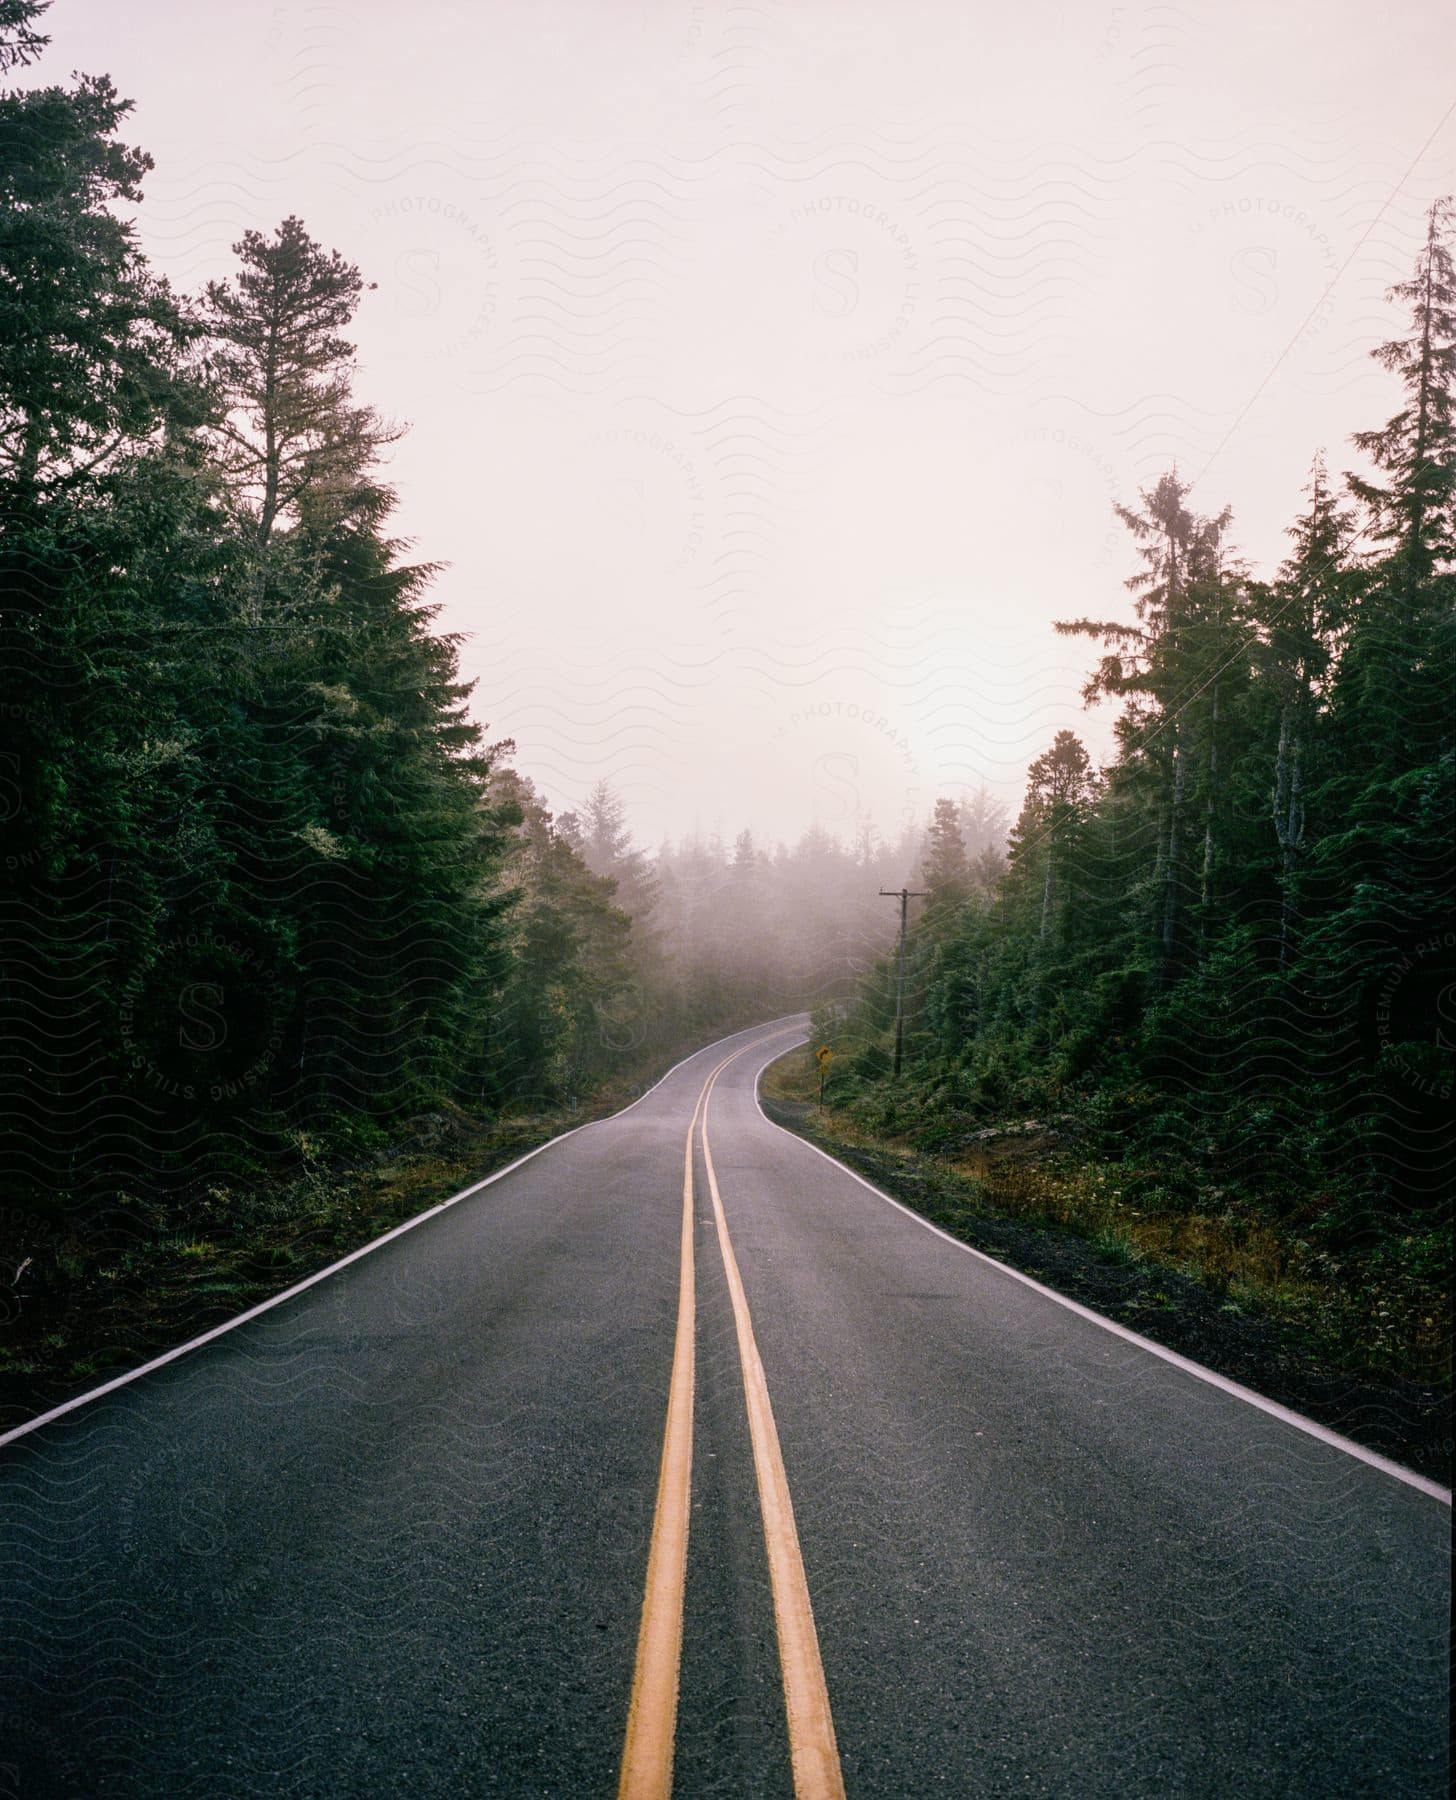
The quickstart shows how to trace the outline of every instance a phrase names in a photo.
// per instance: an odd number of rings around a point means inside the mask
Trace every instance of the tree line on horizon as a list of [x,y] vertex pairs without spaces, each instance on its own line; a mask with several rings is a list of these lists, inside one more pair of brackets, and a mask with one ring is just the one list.
[[1453,603],[1456,599],[1456,303],[1449,199],[1432,206],[1412,277],[1391,291],[1411,323],[1371,354],[1398,380],[1401,404],[1385,424],[1353,435],[1370,472],[1336,478],[1316,455],[1285,559],[1271,577],[1256,576],[1234,548],[1230,511],[1197,511],[1188,482],[1172,470],[1118,511],[1135,553],[1132,620],[1065,619],[1055,629],[1100,646],[1083,698],[1120,704],[1112,761],[1096,769],[1075,732],[1064,729],[1032,764],[1005,871],[987,880],[971,867],[951,800],[938,804],[922,876],[929,893],[911,934],[906,1074],[889,1082],[893,963],[883,962],[850,1005],[823,1011],[816,1029],[846,1047],[829,1089],[876,1124],[945,1145],[1006,1117],[1074,1119],[1101,1154],[1151,1163],[1150,1205],[1243,1193],[1296,1222],[1318,1246],[1445,1259],[1453,1152],[1450,1115],[1456,1037],[1456,921],[1453,917]]
[[[615,899],[633,922],[634,990],[641,1021],[662,1041],[687,1043],[718,1027],[745,1025],[850,998],[893,938],[898,916],[879,892],[914,880],[930,840],[929,827],[907,823],[890,839],[863,817],[848,842],[818,824],[807,829],[794,844],[760,845],[746,828],[729,845],[716,832],[665,842],[652,853],[635,847],[623,804],[604,780],[596,785],[580,814],[563,814],[558,826],[580,849],[589,869],[615,883]],[[981,877],[989,881],[1006,866],[1007,811],[984,786],[959,803],[950,802],[965,855]]]

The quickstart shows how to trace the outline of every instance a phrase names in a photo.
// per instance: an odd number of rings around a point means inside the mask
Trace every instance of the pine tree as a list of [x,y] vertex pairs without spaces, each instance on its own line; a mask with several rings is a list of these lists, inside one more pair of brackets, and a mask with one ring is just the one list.
[[1309,506],[1288,532],[1295,547],[1266,595],[1263,607],[1268,666],[1277,695],[1278,726],[1270,800],[1272,822],[1280,860],[1279,967],[1287,972],[1293,956],[1293,933],[1300,869],[1306,841],[1309,784],[1320,694],[1348,621],[1350,586],[1346,549],[1354,534],[1354,520],[1329,489],[1323,454],[1316,457],[1307,489]]
[[1393,286],[1388,297],[1411,306],[1411,335],[1386,342],[1371,353],[1382,366],[1398,375],[1407,395],[1406,405],[1379,429],[1355,433],[1353,441],[1386,477],[1384,485],[1352,474],[1348,479],[1353,492],[1371,510],[1373,538],[1396,548],[1400,584],[1408,595],[1443,565],[1447,573],[1456,554],[1456,429],[1452,396],[1456,378],[1456,275],[1449,238],[1456,209],[1450,197],[1434,201],[1428,214],[1426,238],[1410,280]]
[[953,905],[965,899],[969,878],[969,870],[959,808],[953,799],[942,797],[935,804],[922,863],[922,876],[931,898],[931,904],[938,907]]
[[991,794],[983,782],[973,797],[963,800],[960,806],[960,818],[968,856],[973,868],[1004,868],[1010,820],[1005,806]]
[[226,414],[215,430],[219,467],[253,513],[258,544],[266,548],[278,524],[307,511],[316,526],[355,495],[379,449],[399,436],[399,428],[384,425],[371,408],[354,404],[352,393],[353,346],[341,335],[351,322],[364,286],[359,271],[336,251],[325,252],[296,217],[288,217],[271,238],[250,230],[232,247],[243,267],[231,282],[212,281],[205,290],[205,319],[216,347],[209,363]]
[[566,1098],[640,1045],[645,1025],[628,952],[632,922],[613,904],[611,879],[594,875],[584,863],[573,822],[554,821],[530,781],[506,766],[491,774],[491,805],[515,819],[504,876],[516,894],[509,925],[510,965],[505,981],[501,1040],[497,1047],[504,1091],[513,1097]]
[[1411,333],[1378,346],[1373,357],[1400,379],[1407,402],[1381,429],[1356,434],[1354,441],[1373,461],[1384,482],[1348,475],[1350,490],[1367,511],[1367,534],[1381,549],[1370,565],[1340,669],[1340,719],[1350,740],[1359,740],[1363,767],[1389,770],[1437,756],[1452,743],[1449,675],[1456,596],[1456,421],[1453,417],[1453,389],[1456,385],[1456,278],[1451,251],[1452,201],[1443,198],[1431,206],[1425,239],[1412,279],[1393,288],[1389,297],[1411,306]]
[[1038,937],[1045,940],[1051,929],[1060,898],[1059,885],[1073,832],[1083,821],[1095,791],[1095,779],[1085,747],[1071,730],[1058,731],[1051,747],[1029,765],[1025,805],[1012,838],[1012,862],[1022,868],[1034,857],[1043,865]]
[[0,0],[0,75],[18,67],[23,67],[36,60],[50,40],[48,36],[33,30],[33,22],[49,9],[50,0]]
[[[130,109],[105,78],[80,77],[75,86],[0,93],[0,519],[0,710],[5,728],[6,854],[0,861],[0,931],[7,948],[0,980],[0,1041],[7,1093],[5,1162],[20,1183],[90,1195],[109,1167],[146,1161],[158,1104],[149,1096],[145,1118],[127,1102],[125,995],[161,954],[169,887],[209,879],[202,769],[179,706],[176,645],[167,639],[168,601],[181,571],[206,559],[208,529],[179,439],[203,405],[188,368],[189,326],[175,297],[147,268],[123,211],[138,198],[151,159],[116,140]],[[0,13],[0,64],[26,65],[46,41],[31,26],[42,9],[11,2]]]
[[[1452,412],[1456,367],[1456,296],[1450,248],[1451,204],[1441,200],[1432,207],[1413,278],[1391,291],[1412,310],[1410,335],[1383,344],[1372,354],[1401,381],[1407,403],[1384,426],[1355,437],[1385,480],[1348,477],[1375,548],[1350,576],[1351,602],[1328,690],[1324,777],[1311,801],[1320,836],[1305,857],[1306,928],[1297,975],[1321,1010],[1326,1043],[1327,1107],[1354,1157],[1362,1158],[1370,1197],[1425,1205],[1449,1179],[1451,1066],[1439,1009],[1451,964],[1440,948],[1452,887],[1453,803],[1452,668],[1456,591],[1456,535],[1453,531],[1456,454]],[[1398,984],[1402,1004],[1382,1015],[1380,997]]]
[[80,492],[170,424],[200,416],[200,396],[186,365],[192,330],[168,286],[149,271],[120,208],[140,200],[142,180],[152,167],[152,158],[115,140],[131,108],[106,77],[82,77],[72,91],[57,86],[0,94],[0,212],[6,227],[0,234],[0,516],[14,525],[19,514],[49,497]]
[[1243,635],[1242,568],[1228,559],[1224,544],[1230,513],[1199,517],[1186,508],[1187,487],[1173,471],[1142,495],[1142,511],[1120,506],[1116,510],[1137,541],[1142,569],[1125,583],[1135,596],[1136,624],[1083,619],[1056,623],[1058,633],[1099,637],[1107,652],[1082,691],[1089,701],[1116,696],[1129,702],[1116,728],[1124,764],[1137,765],[1155,800],[1158,840],[1155,921],[1161,981],[1171,985],[1182,968],[1188,947],[1185,916],[1192,877],[1186,844],[1199,797],[1203,802],[1203,839],[1197,891],[1205,910],[1212,898],[1222,780],[1220,759],[1227,722],[1224,693],[1229,681],[1244,678],[1251,644]]
[[582,846],[588,865],[594,873],[613,879],[617,885],[617,902],[639,925],[639,937],[646,937],[646,926],[656,902],[656,885],[646,855],[634,846],[623,803],[604,778],[593,787],[580,821]]

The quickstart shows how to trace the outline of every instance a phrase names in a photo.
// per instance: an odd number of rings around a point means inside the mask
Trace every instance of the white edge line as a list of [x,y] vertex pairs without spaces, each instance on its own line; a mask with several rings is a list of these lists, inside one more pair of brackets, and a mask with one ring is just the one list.
[[543,1142],[502,1168],[400,1224],[306,1278],[187,1341],[0,1434],[1,1448],[76,1410],[183,1357],[308,1290],[353,1263],[510,1174],[540,1154],[579,1132],[620,1117],[632,1110],[687,1063],[725,1043],[781,1022],[776,1020],[746,1028],[692,1052],[680,1059],[630,1104],[600,1119],[586,1121]]
[[786,1052],[781,1052],[755,1072],[754,1101],[766,1124],[830,1162],[874,1195],[948,1243],[1084,1319],[1202,1381],[1331,1446],[1450,1507],[1453,1491],[1282,1405],[1150,1339],[1052,1289],[1014,1267],[954,1237],[876,1186],[818,1145],[772,1120],[764,1111],[759,1089],[762,1073]]

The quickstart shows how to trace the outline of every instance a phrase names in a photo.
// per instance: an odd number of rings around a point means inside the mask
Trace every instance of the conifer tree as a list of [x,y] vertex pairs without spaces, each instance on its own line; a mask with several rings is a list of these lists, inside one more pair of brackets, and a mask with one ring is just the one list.
[[1449,196],[1435,201],[1428,212],[1426,236],[1411,278],[1391,288],[1389,297],[1411,308],[1411,334],[1385,342],[1371,353],[1377,361],[1400,378],[1407,402],[1382,428],[1355,433],[1353,440],[1385,478],[1384,483],[1353,475],[1348,478],[1353,492],[1372,513],[1371,537],[1397,551],[1399,584],[1408,596],[1440,568],[1448,577],[1456,551],[1456,420],[1453,416],[1453,389],[1456,385],[1456,276],[1450,238],[1456,207]]
[[1241,656],[1241,567],[1229,560],[1224,543],[1230,512],[1200,518],[1185,507],[1188,486],[1172,471],[1142,495],[1142,511],[1120,506],[1116,510],[1136,539],[1143,568],[1125,583],[1135,596],[1136,624],[1076,620],[1057,623],[1060,634],[1099,637],[1107,651],[1083,690],[1088,701],[1117,696],[1129,702],[1116,727],[1124,761],[1137,767],[1153,796],[1157,815],[1156,930],[1160,976],[1165,986],[1176,980],[1188,948],[1184,917],[1193,881],[1187,841],[1200,797],[1204,828],[1197,889],[1204,908],[1211,899],[1222,779],[1220,755],[1228,717],[1223,697],[1235,660]]
[[33,29],[35,21],[49,9],[50,0],[0,0],[0,75],[14,68],[26,66],[38,57],[50,40],[48,36]]
[[1022,868],[1034,857],[1043,864],[1038,936],[1044,940],[1051,929],[1060,897],[1059,887],[1072,833],[1083,820],[1096,786],[1086,749],[1071,730],[1060,730],[1049,749],[1032,762],[1028,770],[1026,800],[1012,838],[1012,862]]
[[1412,278],[1393,287],[1389,297],[1410,307],[1410,334],[1383,343],[1371,354],[1402,383],[1406,403],[1381,428],[1355,434],[1354,443],[1370,457],[1383,480],[1347,475],[1350,490],[1366,511],[1366,534],[1376,546],[1341,665],[1339,722],[1362,744],[1362,766],[1393,769],[1411,758],[1428,762],[1452,744],[1449,674],[1456,598],[1456,420],[1453,416],[1453,390],[1456,386],[1456,280],[1450,239],[1455,213],[1450,199],[1437,200],[1430,209],[1425,239]]
[[243,267],[231,281],[210,281],[205,291],[205,319],[215,347],[209,363],[225,413],[215,430],[219,467],[252,512],[259,546],[267,547],[277,525],[307,507],[315,519],[350,503],[381,447],[398,437],[400,429],[383,424],[371,407],[356,405],[352,394],[353,345],[344,337],[364,288],[359,271],[336,251],[325,252],[296,217],[288,217],[271,238],[253,229],[232,246]]
[[954,799],[943,797],[936,800],[928,832],[922,866],[922,877],[930,894],[932,905],[952,905],[964,899],[969,879],[969,870],[959,808]]
[[1293,956],[1293,933],[1300,868],[1307,841],[1308,803],[1320,698],[1348,621],[1351,577],[1345,551],[1355,533],[1353,518],[1329,487],[1323,454],[1319,454],[1312,467],[1307,508],[1287,532],[1294,546],[1263,601],[1268,668],[1277,694],[1278,720],[1270,799],[1272,825],[1279,852],[1279,967],[1287,972]]
[[186,351],[193,332],[167,284],[149,271],[121,209],[138,201],[153,159],[116,139],[131,108],[106,77],[82,76],[73,90],[54,86],[0,94],[0,214],[6,225],[0,236],[0,514],[9,519],[46,498],[84,491],[127,453],[134,453],[170,422],[199,416],[199,395],[189,379]]
[[580,821],[583,852],[593,873],[613,879],[617,885],[617,903],[645,927],[656,902],[655,882],[646,855],[634,846],[623,803],[604,778],[593,787]]

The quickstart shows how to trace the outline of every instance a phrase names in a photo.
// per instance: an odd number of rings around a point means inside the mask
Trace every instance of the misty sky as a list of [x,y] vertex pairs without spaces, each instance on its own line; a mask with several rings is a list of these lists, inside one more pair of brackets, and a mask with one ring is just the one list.
[[1015,806],[1027,762],[1067,723],[1105,754],[1110,716],[1083,713],[1077,693],[1094,646],[1054,637],[1055,617],[1126,614],[1130,545],[1110,510],[1176,459],[1207,509],[1233,504],[1238,542],[1259,568],[1273,565],[1317,445],[1347,468],[1346,435],[1394,411],[1394,388],[1364,353],[1400,323],[1381,295],[1409,270],[1429,200],[1456,185],[1456,26],[1447,0],[1289,5],[1213,0],[1144,5],[641,0],[185,5],[176,0],[55,0],[52,49],[31,79],[106,71],[138,104],[130,136],[157,157],[139,224],[152,261],[185,290],[230,269],[230,242],[293,211],[376,282],[358,318],[362,397],[413,428],[391,453],[404,531],[449,568],[436,589],[492,737],[516,737],[519,764],[563,810],[604,773],[626,798],[641,840],[741,827],[792,838],[812,820],[845,834],[870,815],[885,833],[984,780]]

